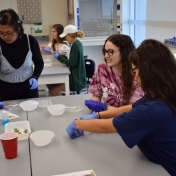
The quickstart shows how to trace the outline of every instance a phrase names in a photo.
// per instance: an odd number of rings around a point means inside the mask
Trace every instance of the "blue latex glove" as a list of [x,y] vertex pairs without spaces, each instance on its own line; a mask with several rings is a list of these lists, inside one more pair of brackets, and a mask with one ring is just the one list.
[[30,89],[36,89],[38,86],[38,82],[35,78],[31,78],[29,81],[29,83],[31,87]]
[[0,102],[0,108],[1,110],[4,106],[4,103],[2,102]]
[[95,111],[91,114],[86,116],[80,117],[80,120],[86,120],[95,119],[99,119],[98,115],[95,113]]
[[56,51],[52,54],[55,59],[59,58],[57,57],[61,55],[62,54]]
[[89,109],[93,111],[98,112],[106,110],[107,105],[104,103],[96,101],[89,99],[91,100],[85,100],[85,104]]
[[78,129],[75,124],[75,120],[73,121],[67,126],[66,131],[71,139],[73,139],[83,135],[83,131]]
[[43,49],[41,50],[47,53],[51,53],[52,51],[52,50],[46,47],[42,47],[41,49]]

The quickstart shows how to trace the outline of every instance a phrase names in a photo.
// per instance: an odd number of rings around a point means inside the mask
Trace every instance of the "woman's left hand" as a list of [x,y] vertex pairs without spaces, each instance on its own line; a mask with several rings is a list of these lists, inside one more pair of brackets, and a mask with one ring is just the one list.
[[30,89],[36,89],[38,86],[38,82],[35,78],[31,78],[29,81],[29,83],[31,87]]
[[0,102],[0,108],[1,110],[4,106],[4,103],[2,102]]
[[55,59],[57,59],[59,55],[60,57],[61,54],[57,51],[56,51],[52,54]]

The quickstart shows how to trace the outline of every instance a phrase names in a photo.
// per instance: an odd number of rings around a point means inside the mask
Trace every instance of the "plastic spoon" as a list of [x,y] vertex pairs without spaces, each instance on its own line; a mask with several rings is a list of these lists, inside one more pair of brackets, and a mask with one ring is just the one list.
[[77,109],[77,107],[75,106],[73,107],[65,106],[65,108],[72,109]]
[[14,107],[19,106],[19,104],[9,105],[10,104],[5,104],[5,107]]

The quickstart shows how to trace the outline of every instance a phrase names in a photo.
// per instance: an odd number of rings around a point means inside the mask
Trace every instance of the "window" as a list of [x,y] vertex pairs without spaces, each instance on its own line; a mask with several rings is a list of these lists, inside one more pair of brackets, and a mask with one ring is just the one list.
[[146,6],[147,0],[131,0],[130,3],[130,18],[129,22],[130,30],[130,35],[134,42],[136,46],[139,46],[141,42],[145,39],[146,28],[145,24],[146,18]]

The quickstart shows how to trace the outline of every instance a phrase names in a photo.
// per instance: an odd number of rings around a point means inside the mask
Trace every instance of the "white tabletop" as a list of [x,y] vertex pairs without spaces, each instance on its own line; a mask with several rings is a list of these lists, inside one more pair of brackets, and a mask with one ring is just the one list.
[[55,136],[50,144],[44,147],[38,147],[34,145],[32,141],[30,141],[32,172],[32,176],[48,176],[73,172],[85,170],[89,170],[93,169],[97,176],[143,176],[154,175],[165,176],[170,175],[159,165],[157,165],[148,161],[137,147],[130,149],[125,145],[121,138],[117,133],[113,134],[89,134],[85,136],[74,139],[69,138],[66,132],[66,128],[69,123],[73,120],[81,116],[86,115],[91,113],[84,104],[85,99],[90,99],[91,95],[87,94],[88,95],[78,95],[64,96],[48,98],[54,104],[62,103],[68,106],[79,105],[83,105],[83,111],[77,112],[70,112],[66,111],[62,116],[55,117],[50,115],[46,108],[39,108],[36,110],[28,113],[28,118],[31,125],[32,131],[43,130],[50,130],[54,132]]

